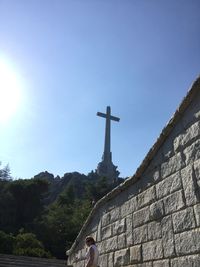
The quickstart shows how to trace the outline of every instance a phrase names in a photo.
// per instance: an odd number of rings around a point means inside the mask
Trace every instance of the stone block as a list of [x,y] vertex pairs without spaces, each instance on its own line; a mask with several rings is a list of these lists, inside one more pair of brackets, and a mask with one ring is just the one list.
[[121,249],[126,247],[126,234],[122,234],[118,236],[117,238],[118,246],[117,244],[118,249]]
[[[107,254],[103,254],[99,256],[99,261],[98,262],[99,266],[108,266],[108,255]],[[84,266],[83,264],[82,266]]]
[[121,250],[115,252],[114,255],[114,267],[120,267],[128,265],[130,262],[130,252],[129,248]]
[[182,133],[175,138],[173,143],[174,147],[174,151],[176,152],[181,150],[182,146],[182,142],[184,135],[184,133]]
[[194,255],[190,256],[180,257],[172,259],[171,260],[171,267],[199,267],[200,265],[200,255]]
[[127,246],[129,246],[133,245],[133,226],[132,215],[130,215],[126,217],[126,236]]
[[153,170],[150,175],[152,176],[154,182],[155,180],[155,182],[158,181],[160,178],[160,170],[158,169],[154,170]]
[[153,267],[153,263],[151,262],[142,262],[144,263],[132,264],[125,267]]
[[110,238],[102,241],[100,244],[100,253],[106,253],[111,252],[117,250],[117,236]]
[[148,167],[148,170],[155,170],[155,169],[159,168],[159,167],[163,161],[163,152],[161,147],[156,153],[152,159]]
[[196,122],[189,127],[186,131],[186,133],[183,138],[182,143],[183,146],[187,145],[190,142],[194,140],[199,136],[200,136],[200,121],[198,121]]
[[147,225],[143,225],[143,226],[136,228],[133,230],[133,242],[135,245],[138,244],[145,242],[146,242],[148,238],[147,233]]
[[171,214],[170,216],[164,217],[161,222],[162,233],[163,249],[165,258],[171,257],[175,255],[174,240],[173,226],[172,223]]
[[67,262],[70,266],[73,262],[75,262],[79,260],[78,257],[78,253],[74,252],[74,253],[68,256]]
[[142,256],[142,254],[141,245],[136,245],[138,246],[134,246],[130,247],[130,263],[136,263],[141,262]]
[[[114,252],[110,253],[108,255],[108,267],[114,267]],[[99,265],[102,266],[107,266],[105,265]]]
[[163,144],[162,146],[162,150],[164,158],[164,160],[168,159],[173,156],[174,153],[173,148],[173,141],[174,139],[172,135],[172,138],[170,133],[170,138],[167,138]]
[[102,240],[106,239],[112,236],[112,229],[111,225],[109,225],[107,226],[102,228],[101,232],[102,236],[101,235],[102,239]]
[[159,199],[160,199],[180,189],[181,189],[182,185],[181,184],[181,178],[180,171],[166,178],[160,182],[156,185],[156,194]]
[[194,168],[195,176],[197,180],[200,180],[200,159],[194,162]]
[[167,260],[163,260],[155,261],[153,263],[153,267],[170,267],[170,263],[168,259]]
[[158,201],[150,205],[150,219],[153,220],[158,220],[164,216],[164,205],[162,200],[161,200],[159,201]]
[[158,222],[154,222],[156,221],[149,223],[148,226],[148,238],[149,242],[151,240],[160,239],[162,237],[161,228],[161,224]]
[[168,196],[163,199],[165,214],[169,214],[179,210],[185,206],[184,200],[183,197],[183,193],[182,191],[184,190],[180,190]]
[[149,188],[144,191],[137,196],[138,204],[138,208],[141,208],[153,202],[153,200],[154,202],[156,197],[155,190],[155,186],[153,186]]
[[134,197],[130,199],[125,202],[121,207],[121,218],[123,218],[129,214],[132,213],[137,210],[137,197]]
[[113,224],[113,235],[118,235],[125,232],[126,228],[125,218],[123,219],[122,219],[118,221]]
[[110,238],[106,240],[106,251],[108,252],[115,251],[117,248],[117,236]]
[[84,261],[78,261],[80,262],[72,263],[74,264],[70,266],[77,267],[84,266]]
[[161,166],[161,178],[164,178],[171,175],[176,172],[183,168],[185,165],[183,158],[180,152],[171,157],[168,161],[164,162]]
[[185,232],[178,234],[175,235],[175,243],[176,251],[178,256],[190,254],[196,253],[200,253],[200,230],[199,228],[197,229]]
[[188,165],[192,163],[200,158],[200,140],[198,140],[196,141],[191,145],[189,147],[185,148],[183,152],[185,156],[186,160],[185,159],[186,165]]
[[200,121],[197,121],[188,128],[185,132],[185,133],[180,134],[179,136],[175,138],[174,143],[174,150],[177,151],[181,150],[181,149],[194,140],[200,135]]
[[100,254],[102,254],[107,253],[106,248],[106,240],[104,240],[99,243],[98,244],[98,249]]
[[160,178],[160,169],[159,167],[151,169],[151,166],[149,165],[144,172],[141,177],[142,177],[143,180],[148,181],[148,184],[150,184],[154,185],[156,181],[158,181]]
[[200,96],[198,93],[196,96],[195,94],[195,99],[192,100],[194,101],[192,101],[187,109],[187,113],[186,111],[182,119],[184,127],[187,128],[194,122],[198,120],[200,117],[200,108],[199,106]]
[[110,213],[105,213],[102,217],[102,227],[106,226],[106,225],[110,224]]
[[87,249],[85,248],[80,250],[79,250],[78,254],[77,257],[78,255],[78,260],[84,260],[85,258],[86,252],[87,254]]
[[182,170],[181,169],[181,174],[183,185],[186,202],[187,205],[193,205],[200,201],[199,200],[198,186],[196,180],[194,176],[194,171],[192,165],[190,165],[188,166]]
[[96,241],[99,242],[101,241],[101,237],[102,233],[101,235],[102,224],[100,219],[97,229]]
[[75,256],[73,260],[76,261],[81,261],[81,250],[78,250],[75,254]]
[[163,257],[163,251],[162,244],[162,240],[156,240],[152,241],[142,244],[142,250],[143,260],[146,261],[160,259],[164,258]]
[[174,232],[176,233],[191,229],[195,227],[195,221],[193,209],[192,207],[185,209],[181,211],[177,212],[172,215],[173,224],[174,228]]
[[75,251],[74,253],[69,255],[67,261],[68,265],[72,265],[71,264],[76,262],[78,260],[77,257],[77,255]]
[[200,227],[200,204],[198,204],[194,206],[194,210],[196,221],[198,227]]
[[150,262],[146,262],[139,264],[135,265],[131,265],[131,267],[152,267],[153,265],[152,264],[154,263]]
[[148,206],[134,213],[133,214],[133,226],[134,228],[143,224],[147,223],[149,221],[150,217],[150,211]]
[[120,216],[120,209],[121,208],[118,207],[114,208],[114,209],[110,211],[110,221],[111,223],[115,221],[119,220]]

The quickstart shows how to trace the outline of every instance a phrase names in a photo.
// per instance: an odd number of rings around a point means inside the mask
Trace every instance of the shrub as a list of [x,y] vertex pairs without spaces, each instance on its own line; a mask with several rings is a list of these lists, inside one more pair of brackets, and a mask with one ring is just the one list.
[[15,240],[15,237],[11,234],[6,234],[5,232],[1,231],[0,232],[0,253],[11,254],[12,254],[14,244]]
[[42,257],[47,258],[51,258],[51,254],[49,252],[45,251],[44,247],[41,241],[39,241],[33,233],[19,233],[16,237],[14,247],[13,254],[18,255],[25,256]]

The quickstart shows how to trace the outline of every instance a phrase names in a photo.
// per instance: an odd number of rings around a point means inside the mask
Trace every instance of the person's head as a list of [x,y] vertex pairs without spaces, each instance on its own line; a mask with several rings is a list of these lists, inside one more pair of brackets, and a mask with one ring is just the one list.
[[95,244],[95,241],[93,237],[92,236],[88,236],[85,238],[85,242],[87,246],[90,246]]

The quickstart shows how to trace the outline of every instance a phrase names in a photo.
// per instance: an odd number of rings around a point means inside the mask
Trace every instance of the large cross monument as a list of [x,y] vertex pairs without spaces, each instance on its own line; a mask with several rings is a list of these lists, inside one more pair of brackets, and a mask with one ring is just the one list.
[[105,135],[104,152],[102,158],[102,160],[98,165],[96,170],[98,175],[103,177],[107,177],[111,183],[115,183],[117,180],[119,175],[119,171],[117,170],[117,166],[115,166],[112,162],[111,143],[111,120],[119,122],[120,119],[111,115],[111,109],[108,105],[107,108],[106,114],[99,112],[97,112],[97,116],[98,116],[102,117],[106,119]]

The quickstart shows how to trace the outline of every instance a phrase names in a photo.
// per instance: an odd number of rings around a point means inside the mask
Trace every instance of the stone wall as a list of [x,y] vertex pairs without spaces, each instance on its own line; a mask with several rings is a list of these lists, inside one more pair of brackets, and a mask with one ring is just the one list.
[[164,129],[155,144],[149,152],[134,176],[129,179],[98,202],[82,229],[74,244],[69,252],[69,263],[76,267],[80,267],[84,266],[84,258],[86,251],[84,244],[84,238],[88,235],[93,235],[96,240],[100,253],[100,267],[120,267],[124,266],[141,267],[200,267],[200,78],[195,83],[169,123]]

